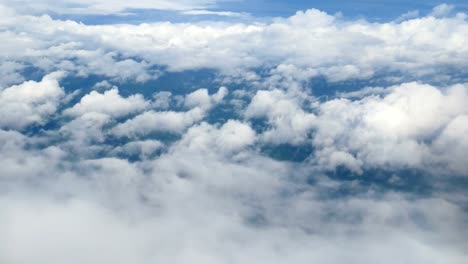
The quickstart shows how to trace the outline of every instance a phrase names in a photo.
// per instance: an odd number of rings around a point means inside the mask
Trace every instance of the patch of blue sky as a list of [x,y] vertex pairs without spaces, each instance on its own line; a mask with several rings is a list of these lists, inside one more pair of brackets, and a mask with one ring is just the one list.
[[147,9],[129,9],[117,14],[96,15],[90,14],[85,15],[79,14],[69,14],[49,13],[53,18],[74,20],[87,24],[114,24],[121,23],[136,24],[152,22],[170,21],[176,23],[187,22],[214,21],[239,22],[250,20],[262,20],[274,17],[288,17],[293,15],[299,10],[305,10],[313,8],[321,10],[330,14],[339,14],[347,19],[365,19],[374,22],[381,22],[394,21],[403,16],[408,15],[414,16],[430,14],[434,7],[441,4],[446,4],[454,7],[453,12],[466,12],[468,9],[468,2],[464,0],[453,0],[449,1],[431,0],[414,1],[406,0],[380,0],[376,1],[364,0],[349,1],[345,0],[317,1],[293,0],[289,1],[271,0],[241,0],[237,1],[223,1],[206,10],[182,11]]

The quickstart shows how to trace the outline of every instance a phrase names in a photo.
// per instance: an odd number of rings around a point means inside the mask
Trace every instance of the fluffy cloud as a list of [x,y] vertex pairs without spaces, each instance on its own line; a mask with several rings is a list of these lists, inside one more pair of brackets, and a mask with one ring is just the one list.
[[308,134],[313,126],[315,119],[314,114],[305,112],[302,108],[302,102],[300,101],[300,97],[287,94],[281,90],[263,91],[258,91],[245,111],[245,116],[250,119],[255,118],[267,118],[268,124],[272,127],[265,131],[262,135],[264,141],[279,144],[284,143],[301,144],[308,139]]
[[[40,178],[31,177],[27,180],[2,181],[2,186],[9,186],[15,192],[2,192],[0,202],[0,232],[0,260],[9,263],[20,263],[32,261],[43,263],[79,262],[98,263],[105,261],[120,263],[135,261],[142,263],[165,262],[184,263],[188,261],[222,263],[248,263],[253,259],[261,258],[271,263],[309,263],[313,261],[332,263],[347,261],[354,263],[391,263],[395,261],[419,263],[441,262],[457,264],[465,261],[466,213],[459,206],[440,198],[408,198],[396,193],[376,194],[363,192],[361,197],[326,198],[325,194],[356,187],[328,180],[317,173],[314,177],[318,184],[307,184],[299,179],[309,168],[271,160],[248,151],[236,156],[218,155],[230,149],[223,149],[225,142],[216,142],[234,130],[249,131],[245,124],[230,121],[218,128],[205,124],[193,128],[166,153],[157,158],[135,163],[113,158],[70,161],[59,155],[46,155],[42,152],[33,153],[23,152],[22,160],[32,161],[33,157],[39,157],[41,162],[27,163]],[[247,147],[253,141],[236,139],[227,146]],[[36,184],[30,185],[32,178]]]
[[155,153],[158,150],[162,149],[165,145],[163,143],[157,140],[145,140],[143,141],[134,141],[124,144],[126,145],[116,147],[115,149],[111,151],[112,154],[129,156],[127,155],[136,155],[141,158],[143,159],[148,157]]
[[[359,172],[361,163],[367,166],[389,166],[436,169],[443,169],[452,168],[444,174],[454,173],[468,175],[467,166],[460,166],[463,159],[461,153],[468,153],[465,142],[464,127],[462,123],[468,111],[465,102],[468,98],[468,89],[466,85],[456,85],[440,90],[435,87],[418,83],[408,83],[390,88],[391,92],[383,97],[375,96],[369,96],[356,101],[351,101],[347,99],[336,99],[322,104],[316,122],[316,132],[313,144],[319,148],[317,156],[320,163],[329,163],[334,167],[338,165],[345,165]],[[455,149],[452,143],[456,139],[459,143]]]
[[136,112],[144,110],[149,104],[145,100],[142,95],[136,94],[137,95],[132,95],[127,98],[120,96],[118,89],[114,88],[113,89],[100,93],[96,91],[93,91],[81,98],[80,102],[65,111],[66,114],[73,116],[77,116],[92,112],[107,114],[113,117],[121,117]]
[[179,144],[194,151],[203,153],[217,151],[218,149],[220,153],[231,153],[237,151],[242,150],[251,145],[255,142],[256,136],[255,131],[248,125],[235,120],[229,120],[218,129],[206,123],[204,123],[199,126],[191,128],[186,134]]
[[203,109],[209,109],[215,104],[221,103],[223,99],[228,93],[228,91],[226,87],[220,87],[218,91],[214,95],[210,96],[207,89],[200,89],[193,92],[185,96],[184,103],[185,106],[189,108],[199,107]]
[[221,103],[224,97],[228,92],[225,87],[221,87],[216,93],[210,96],[207,89],[199,89],[185,96],[183,103],[189,110],[185,112],[167,111],[147,111],[115,127],[112,132],[115,135],[121,137],[135,137],[147,135],[156,132],[181,133],[188,128],[197,122],[201,121],[205,117],[207,112],[215,105]]
[[187,128],[191,126],[196,122],[201,121],[205,115],[203,110],[197,107],[186,112],[164,111],[165,112],[148,111],[143,113],[124,123],[120,124],[113,129],[113,134],[120,136],[134,137],[146,135],[155,132],[159,132],[182,133]]
[[62,97],[64,96],[64,92],[57,81],[62,77],[63,73],[56,72],[45,76],[40,82],[30,81],[25,82],[19,85],[8,87],[0,91],[0,127],[5,128],[22,129],[30,125],[34,124],[43,125],[51,115],[55,113]]
[[[14,10],[0,6],[0,57],[5,75],[0,78],[0,257],[0,263],[248,263],[262,261],[270,263],[436,263],[465,264],[467,257],[468,218],[465,180],[468,173],[465,160],[468,152],[468,86],[462,82],[467,60],[466,35],[468,28],[464,14],[448,16],[449,7],[439,6],[430,16],[389,23],[369,23],[364,20],[345,21],[317,10],[309,10],[284,19],[280,18],[267,22],[239,24],[206,22],[197,24],[181,23],[93,26],[41,16],[17,15]],[[124,97],[111,83],[120,81],[140,83],[160,76],[161,72],[201,68],[219,69],[224,76],[218,76],[232,92],[222,86],[214,95],[203,89],[169,91],[155,90],[151,99],[135,94]],[[418,79],[461,84],[453,85],[431,85],[415,82],[386,87],[364,88],[324,102],[314,97],[307,81],[313,76],[324,75],[332,81],[366,78],[383,71],[405,75]],[[79,78],[94,74],[109,80],[97,83],[87,95],[73,90],[66,94],[59,84],[61,73],[48,74],[40,81],[24,81],[21,72],[26,69],[38,73],[62,69]],[[163,2],[116,3],[112,9],[96,0],[65,2],[85,5],[80,7],[58,3],[53,9],[76,11],[83,7],[95,12],[117,12],[127,8],[153,8]],[[306,162],[281,161],[263,152],[263,146],[274,148],[287,143],[293,148],[309,147],[314,150]],[[359,175],[381,169],[395,174],[385,183],[374,174],[344,180],[329,172],[343,165]],[[410,184],[429,192],[418,193],[386,186],[404,179],[403,169],[410,169],[425,179]],[[220,110],[229,110],[230,105],[236,105],[236,115],[211,120]],[[40,10],[45,1],[37,1],[33,9]],[[196,3],[175,1],[174,5]],[[167,133],[176,134],[166,141]],[[70,107],[71,99],[79,101]]]
[[[371,77],[381,73],[402,73],[404,77],[413,79],[419,75],[445,82],[466,73],[464,66],[468,61],[466,38],[468,27],[465,14],[461,13],[446,17],[427,16],[398,22],[370,23],[363,20],[355,21],[345,21],[320,11],[313,9],[298,13],[286,19],[276,19],[268,23],[254,23],[236,24],[211,22],[202,24],[172,23],[167,22],[136,25],[105,25],[90,26],[70,21],[54,20],[46,16],[41,17],[12,15],[7,12],[0,22],[2,29],[1,57],[8,57],[9,61],[26,63],[49,71],[59,68],[85,75],[92,73],[99,74],[122,80],[134,79],[144,81],[160,76],[152,66],[161,65],[172,71],[205,68],[217,69],[228,75],[248,76],[250,70],[264,67],[274,70],[283,67],[295,67],[303,79],[323,75],[333,81]],[[458,74],[454,74],[453,68],[457,69]]]
[[[0,220],[0,261],[13,264],[34,261],[40,263],[83,262],[93,263],[137,261],[141,263],[165,262],[184,263],[188,261],[222,263],[248,263],[253,259],[264,259],[271,263],[308,263],[312,261],[338,263],[349,261],[356,263],[391,263],[395,261],[418,263],[442,262],[457,264],[465,261],[467,215],[457,198],[446,199],[442,193],[427,197],[408,197],[404,194],[329,179],[317,168],[308,163],[291,163],[274,160],[259,153],[255,147],[257,135],[247,122],[232,120],[216,125],[206,123],[182,125],[180,140],[167,145],[153,139],[130,141],[118,146],[106,144],[107,133],[115,124],[110,115],[99,111],[85,111],[72,120],[65,119],[58,130],[64,137],[58,143],[55,131],[29,137],[18,132],[0,130]],[[332,120],[353,132],[352,123],[384,137],[419,138],[431,133],[437,134],[432,147],[442,153],[440,162],[445,162],[446,157],[466,154],[467,114],[463,114],[466,86],[454,86],[441,91],[431,86],[411,83],[395,87],[384,97],[369,96],[357,101],[336,100],[317,105],[319,109],[311,122],[319,135],[325,132],[336,132],[334,147],[338,148],[354,142],[341,137],[340,129],[330,129]],[[249,115],[271,118],[297,118],[311,115],[303,104],[307,99],[278,90],[257,92],[248,109]],[[151,119],[139,122],[139,130],[146,125],[157,128],[177,124],[178,113],[183,116],[196,111],[203,112],[202,106],[218,102],[226,90],[222,89],[208,99],[202,89],[186,95],[182,107],[195,107],[185,112],[163,112],[149,111],[116,126],[127,132],[132,130],[121,126],[147,114]],[[385,125],[365,116],[384,113],[391,122],[393,116],[408,115],[415,119],[413,128],[398,127],[389,122],[388,128],[378,130]],[[328,158],[335,164],[350,166],[357,160],[355,152],[343,150]],[[441,121],[416,120],[422,110],[412,106],[422,101],[428,103],[423,107]],[[450,169],[457,170],[463,163],[450,163]],[[356,195],[333,196],[340,192],[360,193]],[[124,157],[137,155],[140,159],[132,162]],[[284,105],[285,112],[275,110],[274,105]],[[303,130],[288,131],[301,137]],[[129,99],[114,95],[116,101]],[[356,162],[357,170],[366,167]],[[175,116],[164,119],[164,113]]]
[[107,146],[103,144],[107,137],[107,133],[106,128],[109,128],[113,124],[111,116],[102,113],[90,112],[82,115],[65,124],[59,128],[58,133],[51,134],[59,138],[64,138],[67,140],[63,143],[63,147],[71,152],[84,157],[97,153]]

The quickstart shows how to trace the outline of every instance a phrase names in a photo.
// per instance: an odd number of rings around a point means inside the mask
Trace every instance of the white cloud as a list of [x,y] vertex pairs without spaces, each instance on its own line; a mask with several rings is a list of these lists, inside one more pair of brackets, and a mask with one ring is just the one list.
[[[461,264],[465,262],[466,232],[466,212],[455,204],[439,198],[410,198],[394,193],[381,194],[365,193],[361,196],[329,199],[320,198],[320,194],[339,190],[345,186],[316,175],[317,185],[303,185],[290,179],[301,174],[302,167],[279,162],[250,153],[235,160],[218,153],[194,155],[192,145],[205,136],[204,142],[214,142],[224,128],[216,128],[203,124],[189,133],[197,132],[195,137],[188,135],[167,153],[156,159],[142,163],[130,163],[124,160],[109,158],[79,161],[70,166],[68,162],[52,163],[53,158],[44,156],[42,161],[49,161],[47,171],[56,177],[43,177],[34,179],[42,184],[32,186],[20,181],[7,182],[14,192],[1,193],[0,206],[0,261],[14,264],[27,262],[46,263],[100,263],[104,262],[123,263],[137,261],[144,264],[158,262],[185,263],[247,263],[260,259],[273,263],[308,263],[312,261],[331,263],[392,263],[396,262]],[[32,159],[31,152],[22,158]]]
[[466,163],[466,155],[468,152],[468,115],[459,115],[448,123],[444,129],[434,142],[432,149],[434,156],[433,158],[435,162],[449,165],[448,166],[450,171],[464,173],[462,174],[468,175],[468,167]]
[[126,145],[116,147],[115,149],[111,151],[112,154],[123,155],[136,155],[140,157],[141,158],[146,158],[150,156],[156,152],[156,151],[161,149],[165,146],[164,145],[163,143],[157,140],[146,140],[142,141],[134,141],[124,144]]
[[[2,6],[0,56],[4,59],[8,76],[2,82],[22,82],[16,74],[25,65],[33,65],[47,72],[59,68],[83,76],[91,74],[105,75],[112,81],[142,81],[157,77],[159,72],[149,70],[156,64],[166,65],[171,70],[210,68],[222,70],[232,80],[239,78],[250,81],[256,89],[233,92],[240,116],[250,121],[262,117],[268,122],[264,132],[257,134],[246,120],[231,120],[216,125],[203,122],[213,107],[222,105],[229,91],[224,86],[211,96],[206,88],[174,97],[171,92],[156,93],[152,102],[139,95],[123,96],[107,81],[99,84],[105,91],[93,91],[82,97],[79,103],[61,113],[57,109],[79,94],[75,92],[66,95],[58,82],[60,74],[47,75],[39,82],[31,81],[0,89],[0,263],[16,264],[23,263],[251,263],[259,260],[269,263],[437,263],[462,264],[466,262],[467,235],[466,188],[462,185],[452,189],[452,176],[468,175],[465,162],[468,151],[468,88],[466,84],[438,87],[415,82],[384,88],[365,89],[345,96],[356,97],[354,101],[344,98],[320,102],[304,89],[310,77],[322,74],[333,80],[370,76],[381,70],[399,70],[416,77],[439,72],[439,67],[451,67],[463,75],[467,60],[466,35],[468,29],[464,16],[437,18],[429,16],[397,23],[369,23],[365,21],[344,21],[316,10],[300,12],[288,19],[276,19],[270,23],[235,24],[225,23],[184,24],[162,23],[135,25],[88,26],[70,21],[57,21],[48,17],[20,16]],[[350,181],[331,180],[323,172],[343,165],[359,174],[370,168],[395,170],[393,181],[406,179],[397,171],[408,168],[423,171],[432,188],[429,194],[415,194],[399,190],[391,191],[377,184],[361,184],[360,177]],[[275,160],[261,153],[257,145],[290,143],[296,145],[310,144],[316,152],[304,163]],[[95,1],[86,1],[91,11],[114,12],[136,4],[119,2],[112,9]],[[17,132],[32,124],[44,124],[51,120],[57,121],[55,125],[39,133],[33,131]],[[163,143],[151,135],[159,132],[179,134],[180,139]],[[265,79],[251,70],[266,67]],[[136,161],[123,158],[138,155]],[[184,109],[175,111],[173,105]]]
[[209,109],[215,105],[221,103],[226,95],[228,94],[228,91],[226,87],[220,87],[216,93],[210,96],[207,89],[199,89],[191,93],[186,95],[184,99],[184,103],[185,107],[190,108],[199,107],[205,110]]
[[24,69],[24,65],[21,64],[17,62],[6,61],[2,61],[0,64],[0,71],[2,72],[2,76],[0,78],[0,89],[4,88],[6,88],[2,86],[6,86],[16,84],[24,81],[24,79],[19,72]]
[[229,120],[219,128],[219,129],[206,123],[202,123],[201,125],[193,127],[187,132],[179,144],[193,151],[203,153],[208,152],[230,153],[242,150],[249,146],[253,145],[256,139],[256,133],[249,125],[236,120]]
[[413,11],[409,11],[399,16],[395,21],[397,22],[401,22],[407,20],[408,20],[419,17],[420,15],[420,14],[419,10],[411,10]]
[[211,98],[208,93],[208,89],[199,89],[185,96],[184,105],[188,108],[201,107],[202,109],[206,109],[211,107]]
[[230,17],[247,18],[251,15],[250,14],[242,12],[219,11],[201,10],[185,10],[187,11],[183,11],[182,14],[189,15],[202,15],[219,16]]
[[163,91],[155,94],[153,96],[154,101],[152,102],[152,106],[156,108],[163,109],[168,109],[170,106],[172,97],[172,93],[167,91]]
[[450,13],[455,7],[454,5],[450,5],[445,3],[443,4],[437,5],[437,6],[433,8],[433,10],[430,14],[431,16],[438,17],[443,17],[449,15]]
[[[247,123],[231,120],[221,125],[211,125],[203,122],[188,129],[186,133],[159,156],[153,158],[150,153],[158,149],[161,143],[151,140],[130,142],[119,149],[105,147],[100,134],[110,118],[107,114],[89,112],[63,125],[68,131],[81,134],[84,139],[92,140],[104,157],[89,159],[86,152],[78,153],[78,158],[69,158],[76,152],[68,147],[80,134],[56,146],[31,148],[37,140],[12,131],[0,131],[0,165],[2,169],[0,193],[0,261],[13,264],[26,262],[47,263],[92,263],[137,261],[144,264],[158,262],[183,263],[189,262],[210,263],[249,263],[253,260],[262,259],[272,263],[308,263],[312,261],[332,263],[389,263],[400,262],[423,263],[438,262],[461,264],[466,260],[466,212],[456,203],[437,197],[407,197],[402,194],[388,192],[362,191],[360,195],[326,198],[331,194],[345,190],[356,191],[360,186],[329,180],[307,164],[294,164],[273,160],[260,154],[252,147],[256,140],[256,134]],[[442,146],[466,132],[466,115],[451,121],[440,137]],[[121,151],[143,155],[141,161],[133,162],[112,157]],[[349,163],[345,154],[335,159],[338,163]],[[316,184],[304,183],[311,174]],[[454,96],[452,88],[440,96]],[[41,144],[56,145],[54,141],[41,140]]]
[[45,76],[40,82],[29,81],[0,90],[0,127],[4,128],[21,129],[33,124],[44,124],[49,116],[55,113],[62,97],[64,96],[64,92],[57,81],[63,76],[63,73],[56,72]]
[[398,23],[370,23],[364,20],[354,21],[345,21],[317,10],[307,10],[285,19],[276,19],[269,23],[247,22],[243,24],[223,22],[185,23],[171,23],[167,22],[136,25],[103,25],[91,26],[69,21],[54,20],[49,17],[19,16],[7,15],[0,20],[3,30],[0,56],[14,62],[28,63],[49,71],[59,68],[85,75],[93,73],[104,75],[121,80],[133,79],[143,81],[158,77],[160,73],[151,67],[155,65],[167,66],[169,71],[206,68],[221,70],[226,75],[249,77],[252,70],[263,67],[275,69],[285,65],[296,68],[299,74],[296,78],[307,78],[323,75],[334,81],[371,77],[380,72],[401,72],[404,76],[434,78],[444,75],[453,77],[454,72],[447,69],[456,69],[461,74],[466,73],[464,66],[468,60],[466,37],[468,29],[464,13],[438,18],[430,16],[411,19]]
[[112,123],[112,117],[107,114],[95,112],[84,113],[84,114],[61,126],[57,134],[51,134],[54,136],[67,139],[63,144],[65,148],[71,152],[75,152],[80,156],[86,157],[91,156],[106,148],[106,147],[103,143],[107,137],[105,129],[109,127]]
[[93,85],[92,89],[99,91],[103,90],[107,90],[112,88],[116,88],[118,87],[114,86],[111,84],[106,80],[98,82],[97,83]]
[[80,102],[68,109],[64,111],[65,114],[73,116],[78,116],[92,112],[107,114],[114,117],[120,117],[144,110],[149,104],[142,95],[138,94],[129,96],[130,97],[125,98],[120,95],[118,88],[114,88],[101,93],[93,91],[81,98]]
[[108,1],[98,0],[67,0],[63,1],[51,0],[38,0],[34,1],[28,0],[16,0],[6,1],[2,0],[0,3],[9,4],[14,8],[20,11],[30,13],[55,12],[65,14],[108,14],[121,13],[128,9],[147,9],[170,10],[184,10],[196,8],[201,8],[213,6],[218,1],[214,0],[177,0],[173,1],[163,0],[139,0],[130,2],[122,0],[113,0],[110,4]]
[[[181,133],[194,124],[202,120],[210,109],[214,106],[222,102],[223,98],[227,95],[228,91],[225,87],[221,87],[215,94],[209,95],[207,89],[199,89],[185,96],[183,100],[184,106],[190,110],[185,112],[167,111],[147,111],[123,123],[116,126],[112,131],[113,134],[120,137],[133,137],[144,136],[156,132]],[[156,101],[156,104],[161,103]]]
[[[466,175],[468,171],[461,164],[461,153],[468,153],[468,149],[464,143],[463,127],[459,123],[468,112],[468,109],[464,101],[468,99],[468,89],[466,85],[457,85],[447,88],[442,91],[433,86],[416,83],[408,83],[390,88],[391,92],[383,97],[369,96],[357,101],[350,101],[346,99],[336,99],[322,104],[315,124],[317,129],[314,139],[314,145],[318,147],[317,159],[321,163],[329,163],[333,166],[337,165],[334,157],[340,153],[347,153],[364,166],[388,166],[407,167],[433,170],[441,174],[448,174],[452,173]],[[346,162],[341,163],[359,172],[359,168]],[[455,136],[460,143],[456,149],[452,146]],[[440,172],[449,167],[450,171]]]
[[302,108],[302,103],[297,95],[291,95],[279,90],[267,91],[261,90],[263,91],[258,91],[245,111],[245,116],[250,119],[257,118],[267,118],[268,124],[272,127],[262,134],[262,139],[267,142],[277,144],[285,143],[300,144],[304,143],[308,138],[308,132],[312,129],[315,119],[314,114],[305,112]]
[[205,114],[204,110],[198,107],[196,107],[186,112],[164,111],[163,112],[149,111],[143,113],[123,123],[116,126],[111,132],[117,136],[124,137],[135,137],[147,135],[154,132],[182,133],[186,129],[204,118]]

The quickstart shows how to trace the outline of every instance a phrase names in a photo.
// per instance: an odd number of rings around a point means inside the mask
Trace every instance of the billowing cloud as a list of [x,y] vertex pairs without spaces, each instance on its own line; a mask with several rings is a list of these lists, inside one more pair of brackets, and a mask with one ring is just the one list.
[[142,136],[155,132],[181,133],[186,129],[195,123],[202,120],[205,115],[203,110],[199,106],[186,112],[165,111],[161,112],[151,111],[145,112],[124,123],[120,124],[113,129],[113,134],[120,136],[125,136],[129,137]]
[[[465,14],[459,13],[453,16],[439,17],[430,16],[414,18],[400,22],[370,23],[364,20],[346,21],[318,10],[312,10],[301,11],[286,19],[279,18],[267,23],[223,23],[209,22],[196,24],[167,22],[136,25],[102,25],[90,26],[71,21],[54,20],[46,16],[22,16],[5,13],[0,22],[2,29],[1,57],[7,57],[11,62],[20,61],[49,71],[58,68],[76,72],[82,75],[99,74],[122,80],[134,79],[144,81],[158,77],[160,73],[151,66],[163,65],[172,71],[206,68],[217,69],[226,74],[245,76],[253,69],[264,67],[271,70],[274,77],[276,68],[293,67],[297,69],[294,75],[305,80],[311,77],[324,75],[331,80],[337,81],[358,78],[367,78],[384,73],[400,73],[405,77],[413,79],[419,75],[439,81],[447,81],[466,73],[463,66],[468,60],[466,38],[468,27]],[[456,77],[450,69],[456,67],[460,71]]]
[[347,188],[345,184],[328,180],[317,173],[314,177],[318,185],[309,185],[291,178],[301,177],[303,168],[272,160],[248,151],[234,156],[221,154],[234,149],[223,146],[247,147],[252,142],[244,137],[226,145],[224,135],[233,130],[249,131],[246,126],[238,122],[230,121],[218,128],[202,124],[191,129],[181,141],[160,157],[143,162],[131,163],[123,159],[105,158],[70,162],[58,155],[25,152],[22,158],[31,161],[35,157],[41,157],[37,162],[27,163],[34,171],[40,184],[31,185],[18,179],[4,183],[16,189],[15,193],[3,193],[0,202],[1,260],[10,263],[34,262],[43,263],[80,262],[99,263],[103,260],[118,263],[133,261],[148,263],[163,261],[182,263],[188,261],[225,263],[229,261],[236,263],[248,263],[253,259],[261,258],[271,263],[323,261],[330,263],[341,263],[345,261],[364,263],[404,261],[419,263],[436,262],[463,263],[465,259],[466,213],[457,205],[440,198],[405,198],[402,194],[389,193],[382,196],[364,192],[362,197],[326,198],[325,194]]
[[135,112],[144,110],[148,106],[148,102],[146,102],[142,95],[133,95],[127,98],[120,97],[118,89],[114,88],[115,89],[108,90],[103,93],[93,91],[81,98],[81,101],[72,107],[66,110],[65,113],[72,116],[82,115],[86,113],[94,112],[107,114],[114,117],[121,117]]
[[[73,0],[64,2],[44,1],[23,1],[29,8],[19,9],[15,0],[10,9],[0,5],[0,71],[0,180],[0,263],[73,263],[298,263],[432,263],[465,264],[467,257],[468,217],[466,187],[468,143],[468,89],[465,79],[468,56],[466,14],[451,15],[451,5],[441,5],[425,18],[411,12],[392,22],[371,23],[364,20],[350,21],[314,9],[298,12],[291,17],[259,22],[152,23],[137,25],[91,25],[26,14],[47,9],[59,12],[115,13],[135,8],[173,9],[196,14],[212,12],[194,8],[206,8],[215,1],[138,1],[130,3]],[[319,87],[310,78],[324,76],[328,81],[350,83],[358,87],[318,97]],[[214,77],[208,82],[198,82],[198,71],[183,72],[191,78],[155,80],[171,71],[206,69],[214,69]],[[352,82],[356,79],[374,78],[394,84],[374,82],[369,87]],[[290,156],[299,152],[305,158],[299,161]]]
[[189,110],[185,112],[167,111],[147,111],[115,127],[112,133],[117,136],[135,137],[142,136],[157,132],[177,133],[181,133],[194,124],[200,121],[205,117],[207,112],[215,105],[220,103],[228,92],[225,87],[221,87],[215,94],[209,95],[207,89],[199,89],[185,96],[183,103]]
[[315,117],[314,114],[308,113],[302,109],[301,104],[300,97],[289,95],[280,90],[274,90],[272,91],[258,91],[245,111],[245,116],[250,119],[255,118],[266,118],[271,128],[262,134],[264,141],[279,144],[283,143],[302,144],[308,138],[308,134],[312,128],[315,121]]
[[[468,99],[468,89],[466,85],[455,85],[441,90],[435,87],[418,83],[407,83],[390,88],[391,93],[382,97],[376,96],[369,96],[357,101],[351,101],[347,99],[340,99],[332,100],[321,105],[319,114],[316,121],[317,132],[314,138],[314,145],[319,147],[318,156],[319,161],[333,165],[345,165],[359,172],[359,164],[364,164],[368,166],[390,166],[438,169],[451,169],[447,173],[454,173],[468,175],[467,167],[459,165],[464,158],[460,153],[468,153],[465,143],[467,137],[463,133],[465,128],[461,124],[468,112],[468,108],[464,102]],[[452,145],[453,137],[457,137],[458,144],[456,148]],[[342,157],[340,162],[336,161],[338,155]]]
[[51,115],[55,113],[62,97],[64,96],[64,92],[57,81],[64,73],[57,72],[45,76],[40,82],[30,81],[0,90],[0,127],[5,128],[22,129],[30,125],[35,124],[39,125],[44,124]]

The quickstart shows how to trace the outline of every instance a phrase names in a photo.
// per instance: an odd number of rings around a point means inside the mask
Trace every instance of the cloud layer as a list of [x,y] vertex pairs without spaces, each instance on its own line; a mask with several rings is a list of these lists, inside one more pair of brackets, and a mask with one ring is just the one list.
[[[73,71],[80,75],[99,74],[122,80],[129,79],[143,81],[160,76],[153,66],[164,66],[173,71],[206,68],[216,69],[243,78],[252,78],[252,70],[262,67],[272,70],[268,74],[275,80],[286,76],[303,81],[315,76],[324,76],[334,81],[371,77],[380,74],[399,73],[400,78],[422,78],[446,82],[466,75],[463,65],[467,62],[468,55],[465,35],[468,31],[466,15],[462,13],[447,17],[431,15],[398,22],[370,23],[364,20],[354,21],[344,21],[339,18],[314,9],[298,12],[293,16],[285,19],[279,18],[267,23],[233,23],[208,22],[195,24],[166,22],[136,25],[124,25],[90,26],[71,21],[54,20],[47,16],[36,17],[25,15],[17,15],[10,9],[2,8],[0,24],[2,31],[1,57],[4,65],[14,73],[20,65],[37,67],[49,71],[55,69]],[[453,68],[459,69],[455,75]]]
[[[464,13],[449,16],[450,6],[438,6],[426,17],[401,17],[398,22],[370,23],[364,20],[346,21],[314,9],[298,12],[292,17],[240,24],[224,22],[128,24],[96,26],[25,14],[21,11],[0,7],[0,70],[0,263],[236,263],[438,263],[461,264],[466,262],[468,242],[467,184],[468,124],[468,86],[465,81],[468,54],[466,46],[468,29]],[[97,1],[72,2],[91,10],[114,12],[130,8],[160,8],[162,2],[117,3],[112,8]],[[346,91],[328,91],[328,97],[318,96],[314,77],[325,77],[329,84],[357,82],[358,89]],[[159,87],[151,81],[185,70],[192,77],[188,83],[175,80],[166,87]],[[215,70],[215,77],[207,83],[198,82],[197,69]],[[391,84],[371,87],[360,85],[357,80],[377,80]],[[214,2],[176,2],[170,5],[205,6]],[[296,161],[290,156],[305,149],[304,160]],[[58,3],[57,9],[69,8]]]

